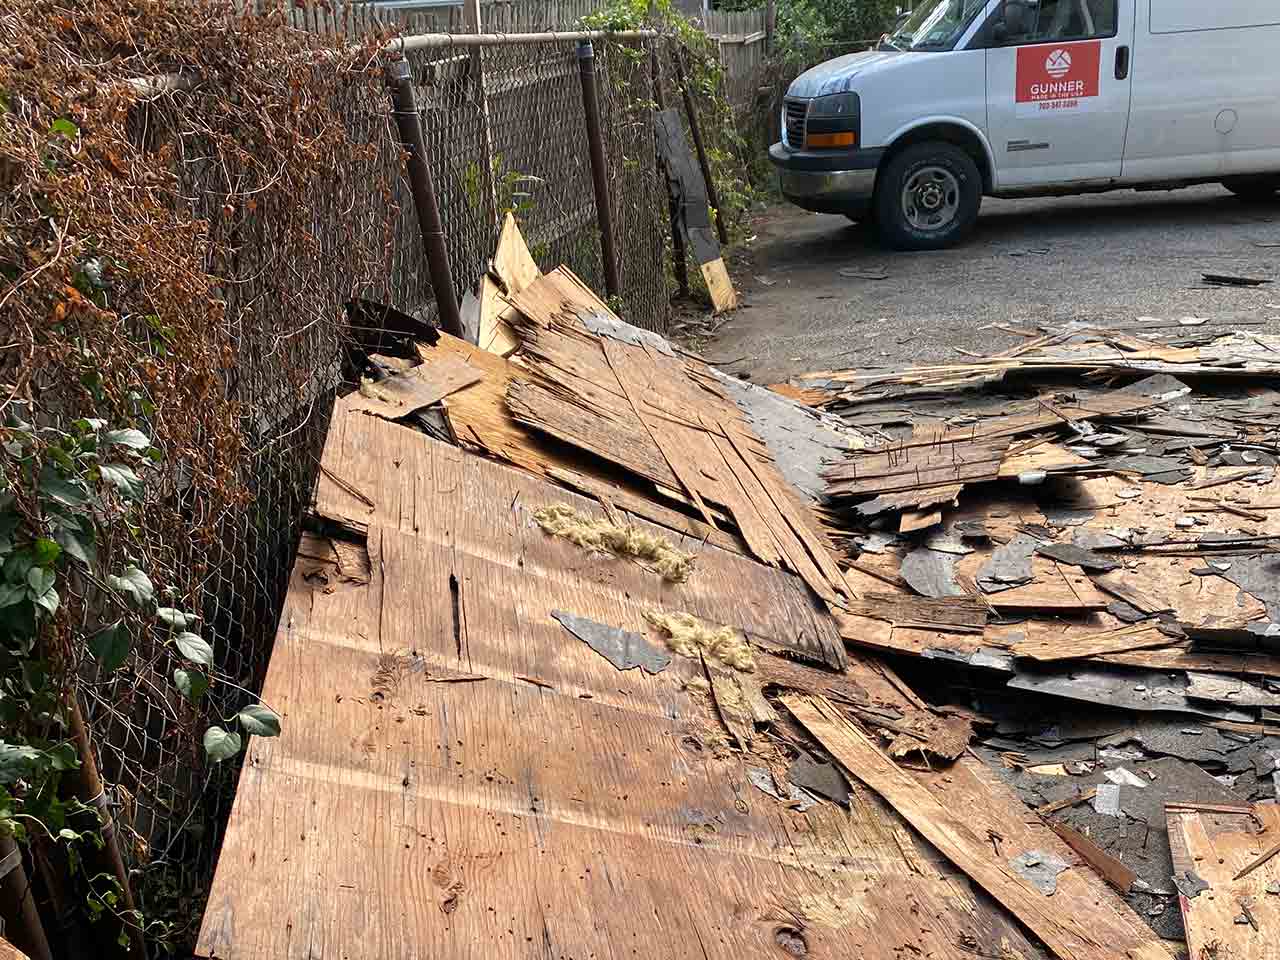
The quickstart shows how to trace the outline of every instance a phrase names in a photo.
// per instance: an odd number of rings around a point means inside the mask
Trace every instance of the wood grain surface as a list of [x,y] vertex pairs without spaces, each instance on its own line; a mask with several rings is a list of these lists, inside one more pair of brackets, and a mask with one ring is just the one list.
[[1175,875],[1185,878],[1188,872],[1210,885],[1195,896],[1179,895],[1190,957],[1229,960],[1276,960],[1280,955],[1280,895],[1267,890],[1280,884],[1280,857],[1274,857],[1235,879],[1269,849],[1280,843],[1280,805],[1259,803],[1246,813],[1199,809],[1189,805],[1168,805],[1166,811]]
[[[687,685],[703,671],[698,661],[677,656],[662,672],[621,671],[550,617],[553,608],[643,633],[643,610],[656,603],[785,637],[822,617],[797,578],[734,554],[708,547],[690,584],[673,586],[631,563],[593,558],[531,524],[527,514],[546,502],[566,502],[589,512],[600,507],[537,479],[372,418],[348,416],[333,423],[317,503],[322,516],[362,520],[368,580],[340,573],[334,549],[312,538],[294,570],[262,696],[284,718],[281,738],[250,740],[196,955],[225,960],[440,960],[444,958],[629,956],[739,958],[780,956],[780,943],[802,943],[810,955],[851,960],[913,956],[966,960],[981,955],[1038,960],[1043,956],[1010,918],[923,844],[873,794],[857,789],[848,809],[824,802],[803,814],[752,786],[745,772],[762,761],[729,749],[710,697]],[[793,664],[769,678],[804,690],[808,677],[839,676]]]

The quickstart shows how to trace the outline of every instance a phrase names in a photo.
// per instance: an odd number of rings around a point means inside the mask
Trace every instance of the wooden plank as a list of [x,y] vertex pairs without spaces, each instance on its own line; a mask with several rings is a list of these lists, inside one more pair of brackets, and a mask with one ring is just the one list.
[[1008,647],[1013,654],[1043,662],[1090,658],[1099,655],[1168,646],[1170,638],[1161,632],[1154,623],[1142,623],[1110,630],[1064,629],[1051,624],[1030,622],[1021,626],[1027,638]]
[[487,351],[506,358],[517,351],[521,343],[503,314],[512,307],[502,296],[498,284],[489,275],[481,277],[478,309],[477,334],[477,345]]
[[1108,853],[1087,837],[1066,824],[1056,821],[1049,821],[1049,825],[1067,845],[1123,895],[1128,894],[1138,877],[1136,872]]
[[0,960],[30,960],[26,954],[19,950],[6,939],[0,935]]
[[846,614],[883,620],[899,627],[982,635],[987,621],[988,606],[978,601],[963,599],[933,599],[881,593],[868,594],[848,602]]
[[713,308],[713,313],[717,314],[735,309],[738,305],[738,298],[723,258],[717,258],[709,262],[700,264],[699,269],[706,284]]
[[448,357],[410,368],[407,372],[382,381],[365,383],[355,392],[336,401],[335,408],[348,413],[364,412],[390,420],[397,420],[407,416],[483,379],[483,373],[457,357]]
[[[1274,858],[1250,871],[1244,872],[1263,850],[1280,840],[1280,806],[1260,803],[1247,812],[1221,812],[1169,805],[1166,811],[1175,878],[1181,878],[1179,899],[1191,958],[1221,957],[1236,960],[1274,960],[1280,956],[1280,896],[1267,891],[1280,883],[1280,860]],[[1209,886],[1193,896],[1189,894],[1198,884],[1196,878]]]
[[1055,564],[1037,557],[1033,561],[1034,581],[1023,586],[986,595],[985,599],[993,607],[999,609],[1027,609],[1081,611],[1105,609],[1111,601],[1096,588],[1088,576],[1078,569]]
[[[787,696],[782,700],[795,717],[854,778],[871,788],[893,806],[924,838],[1020,920],[1062,960],[1118,960],[1169,960],[1171,952],[1146,925],[1087,869],[1070,865],[1070,851],[1046,828],[1046,846],[1031,849],[1015,841],[998,844],[975,832],[990,815],[975,821],[966,816],[970,808],[957,797],[941,798],[896,766],[891,759],[822,697]],[[1009,861],[1024,852],[1056,856],[1069,866],[1056,878],[1056,892],[1051,897],[1018,872]],[[1009,840],[1008,835],[996,830],[996,835]]]
[[508,212],[505,217],[491,265],[491,271],[502,284],[505,292],[510,296],[518,293],[539,279],[541,272],[530,253],[513,214]]

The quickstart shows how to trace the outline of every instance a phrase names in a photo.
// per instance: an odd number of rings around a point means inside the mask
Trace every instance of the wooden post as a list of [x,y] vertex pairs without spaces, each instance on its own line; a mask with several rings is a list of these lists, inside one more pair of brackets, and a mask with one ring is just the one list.
[[[483,59],[484,47],[472,47],[470,54],[470,65],[471,77],[478,98],[483,158],[481,180],[484,186],[489,226],[492,233],[491,240],[496,240],[499,218],[497,187],[494,175],[493,164],[495,154]],[[463,9],[464,23],[469,34],[482,34],[480,0],[464,0]]]
[[707,198],[714,210],[718,237],[722,246],[726,246],[729,242],[724,218],[701,133],[696,110],[688,85],[680,47],[676,46],[672,49],[672,54],[698,161],[706,184]]
[[777,15],[776,0],[767,0],[765,8],[765,21],[764,25],[765,35],[765,51],[767,55],[773,53],[776,27],[776,19]]
[[[687,297],[689,293],[689,286],[687,264],[687,251],[680,216],[679,206],[674,199],[669,198],[669,214],[671,227],[673,268],[679,294],[683,297]],[[659,58],[657,52],[657,43],[655,40],[650,47],[650,66],[655,106],[659,112],[665,109]]]
[[613,229],[611,206],[608,187],[608,174],[601,123],[595,64],[594,50],[591,40],[578,40],[577,49],[584,108],[584,112],[601,245],[602,261],[606,290],[609,297],[619,296],[621,288]]

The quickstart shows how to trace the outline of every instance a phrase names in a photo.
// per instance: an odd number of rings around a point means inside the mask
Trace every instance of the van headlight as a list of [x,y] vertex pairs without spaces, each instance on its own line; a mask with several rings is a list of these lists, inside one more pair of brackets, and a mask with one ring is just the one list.
[[806,146],[810,148],[849,148],[857,146],[860,138],[860,99],[857,93],[847,92],[818,97],[812,100],[809,108],[806,127]]

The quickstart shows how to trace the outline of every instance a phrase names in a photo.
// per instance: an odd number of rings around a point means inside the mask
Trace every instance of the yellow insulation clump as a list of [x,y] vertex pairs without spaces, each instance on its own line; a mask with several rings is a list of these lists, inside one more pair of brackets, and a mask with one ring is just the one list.
[[670,614],[646,612],[646,619],[666,634],[668,647],[679,655],[687,657],[708,657],[724,665],[743,672],[751,672],[756,669],[752,649],[743,634],[727,626],[713,627],[687,613]]
[[677,550],[666,538],[645,532],[633,527],[620,527],[605,520],[584,516],[568,505],[556,504],[541,509],[534,514],[534,519],[547,534],[563,538],[586,549],[642,561],[671,582],[683,582],[688,580],[693,571],[695,560],[693,555]]

